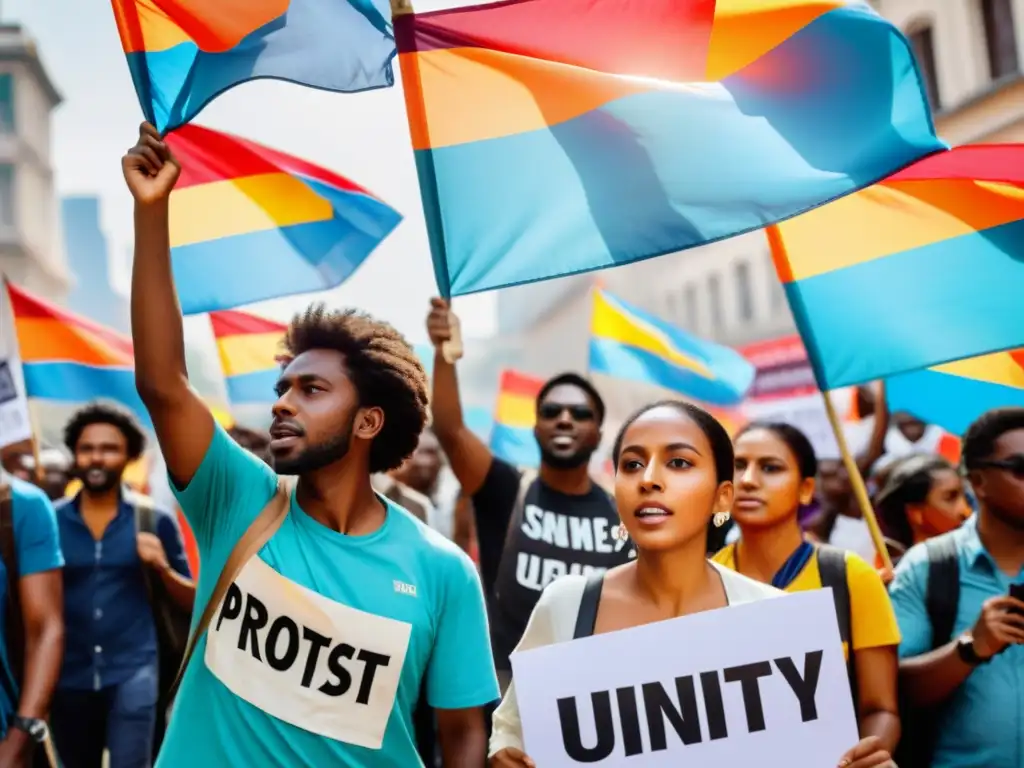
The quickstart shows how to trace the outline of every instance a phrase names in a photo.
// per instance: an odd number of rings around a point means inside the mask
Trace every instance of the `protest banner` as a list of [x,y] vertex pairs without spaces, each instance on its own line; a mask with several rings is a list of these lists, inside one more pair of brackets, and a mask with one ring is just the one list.
[[[801,430],[811,442],[819,458],[839,458],[839,448],[824,406],[823,394],[818,390],[811,365],[802,341],[796,334],[745,345],[738,350],[757,369],[754,382],[743,405],[744,414],[751,421],[769,421],[789,424]],[[829,393],[833,404],[841,414],[850,410],[854,389],[846,388]],[[848,440],[858,452],[868,435],[858,423],[845,423],[844,428]]]
[[722,768],[821,768],[836,765],[842,755],[858,741],[858,730],[831,590],[817,590],[744,604],[513,654],[512,663],[526,752],[542,768],[567,768],[582,765],[653,768],[695,765]]
[[16,377],[16,362],[0,355],[0,448],[22,442],[31,439],[32,433],[27,401],[18,385]]

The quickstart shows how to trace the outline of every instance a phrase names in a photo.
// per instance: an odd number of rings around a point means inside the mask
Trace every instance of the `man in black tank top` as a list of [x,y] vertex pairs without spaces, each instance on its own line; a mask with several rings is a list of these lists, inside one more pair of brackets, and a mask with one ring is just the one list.
[[589,477],[589,459],[600,443],[604,404],[593,385],[576,374],[563,374],[548,381],[538,394],[535,435],[542,455],[538,472],[521,470],[493,456],[489,448],[466,426],[462,418],[455,367],[440,354],[440,347],[450,336],[447,304],[435,298],[427,323],[429,336],[437,349],[434,362],[432,407],[433,428],[466,495],[473,497],[483,583],[491,602],[491,630],[496,666],[504,689],[510,674],[509,655],[522,635],[530,615],[544,587],[560,575],[601,573],[628,560],[630,547],[616,535],[619,522],[612,497]]

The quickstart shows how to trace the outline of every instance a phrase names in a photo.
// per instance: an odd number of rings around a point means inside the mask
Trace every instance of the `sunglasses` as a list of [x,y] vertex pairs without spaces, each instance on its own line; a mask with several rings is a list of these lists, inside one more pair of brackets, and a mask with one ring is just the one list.
[[974,463],[977,468],[988,468],[1004,470],[1012,474],[1015,478],[1024,479],[1024,455],[1016,454],[1005,459],[997,460],[982,460]]
[[564,411],[568,411],[573,420],[579,422],[593,420],[595,416],[594,412],[590,407],[583,405],[564,405],[556,403],[544,403],[538,407],[538,413],[541,419],[548,420],[553,420],[561,416]]

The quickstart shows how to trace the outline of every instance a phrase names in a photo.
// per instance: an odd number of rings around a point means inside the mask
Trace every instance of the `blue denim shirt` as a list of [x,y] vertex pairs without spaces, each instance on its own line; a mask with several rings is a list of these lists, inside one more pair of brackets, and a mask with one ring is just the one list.
[[[125,681],[143,666],[155,664],[157,659],[156,630],[137,547],[135,513],[134,507],[122,498],[116,516],[109,524],[100,540],[95,540],[82,519],[77,497],[63,499],[57,506],[57,519],[66,563],[64,571],[65,652],[58,688],[68,690],[99,690]],[[189,576],[189,568],[178,524],[172,513],[157,509],[156,530],[172,567],[180,574]]]
[[[1021,768],[1024,764],[1024,646],[1012,645],[988,663],[975,669],[947,703],[937,728],[938,738],[932,768],[963,768],[978,766],[986,768]],[[953,637],[973,627],[986,599],[1007,593],[1012,582],[1024,582],[1024,570],[1013,580],[1000,570],[982,544],[977,531],[975,516],[948,535],[955,540],[959,554],[960,596]],[[901,658],[913,657],[931,650],[931,626],[925,606],[928,572],[927,554],[923,545],[917,545],[906,554],[897,568],[890,594],[903,639],[898,651]]]

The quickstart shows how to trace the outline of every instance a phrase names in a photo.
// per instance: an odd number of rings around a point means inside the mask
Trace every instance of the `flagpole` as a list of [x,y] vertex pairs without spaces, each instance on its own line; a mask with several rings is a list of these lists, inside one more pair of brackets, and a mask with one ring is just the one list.
[[822,391],[827,416],[836,439],[844,466],[850,479],[851,486],[864,520],[868,526],[872,541],[885,570],[891,571],[893,565],[880,527],[868,494],[865,482],[855,459],[849,449],[843,428],[828,391]]

